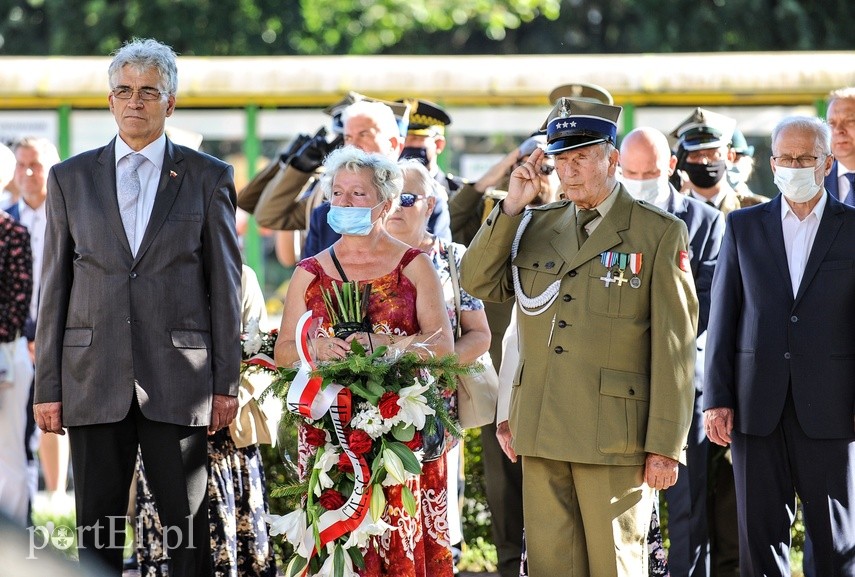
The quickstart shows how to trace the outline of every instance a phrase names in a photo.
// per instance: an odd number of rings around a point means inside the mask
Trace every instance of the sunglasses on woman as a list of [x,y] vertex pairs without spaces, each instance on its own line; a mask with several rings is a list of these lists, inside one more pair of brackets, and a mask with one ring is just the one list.
[[399,198],[400,206],[406,208],[414,206],[415,202],[419,199],[426,198],[425,195],[418,195],[418,194],[403,192],[405,193],[401,193]]

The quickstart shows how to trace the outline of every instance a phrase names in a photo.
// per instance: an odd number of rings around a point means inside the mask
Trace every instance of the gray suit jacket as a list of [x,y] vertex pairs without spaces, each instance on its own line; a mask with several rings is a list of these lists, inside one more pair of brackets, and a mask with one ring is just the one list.
[[235,228],[236,196],[230,166],[214,158],[168,141],[153,211],[137,255],[132,257],[117,204],[114,141],[106,146],[74,157],[52,168],[48,181],[46,238],[38,339],[35,403],[63,401],[63,426],[117,422],[127,414],[135,391],[143,414],[149,419],[183,425],[201,426],[209,424],[212,394],[237,395],[239,379],[240,257]]

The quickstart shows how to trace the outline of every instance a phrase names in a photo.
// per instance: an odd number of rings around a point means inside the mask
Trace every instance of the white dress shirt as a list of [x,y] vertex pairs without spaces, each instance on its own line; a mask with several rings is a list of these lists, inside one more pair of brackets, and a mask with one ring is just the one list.
[[30,236],[33,270],[33,289],[30,304],[30,319],[37,320],[40,284],[42,273],[42,268],[46,227],[46,206],[44,202],[38,207],[34,209],[21,198],[18,205],[21,224],[27,228]]
[[806,263],[812,248],[827,200],[827,193],[823,193],[819,201],[810,213],[802,221],[795,215],[786,199],[782,198],[781,211],[783,237],[794,297],[797,293],[804,272]]
[[[138,152],[147,158],[139,166],[137,171],[140,179],[141,190],[136,207],[135,243],[132,247],[132,255],[136,255],[139,248],[152,212],[163,164],[166,140],[165,134],[160,137]],[[116,168],[116,190],[118,191],[120,181],[127,168],[128,161],[127,156],[134,152],[121,138],[117,136],[115,146]]]
[[851,170],[843,165],[838,159],[837,166],[838,194],[838,198],[840,202],[844,202],[847,197],[851,192],[851,185],[846,175],[851,172],[855,172],[855,170]]

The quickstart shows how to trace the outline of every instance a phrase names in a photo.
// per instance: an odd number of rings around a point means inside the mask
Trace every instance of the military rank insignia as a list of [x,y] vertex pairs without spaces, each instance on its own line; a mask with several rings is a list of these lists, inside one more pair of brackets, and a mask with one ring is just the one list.
[[[613,283],[617,284],[620,287],[627,282],[631,288],[637,289],[641,287],[641,280],[640,275],[643,259],[643,253],[624,253],[613,251],[606,251],[600,254],[602,264],[603,264],[607,270],[606,274],[598,280],[602,280],[607,288]],[[628,279],[625,273],[628,268],[632,276]]]

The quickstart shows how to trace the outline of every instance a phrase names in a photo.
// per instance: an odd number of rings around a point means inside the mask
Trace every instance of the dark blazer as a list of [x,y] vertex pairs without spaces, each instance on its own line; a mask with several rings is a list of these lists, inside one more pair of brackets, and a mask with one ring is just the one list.
[[790,383],[799,424],[810,438],[852,438],[855,407],[855,298],[855,211],[829,195],[797,295],[793,294],[783,240],[781,217],[781,198],[780,194],[770,202],[728,214],[726,230],[713,281],[712,292],[716,297],[712,302],[707,346],[704,408],[726,407],[735,409],[735,430],[748,435],[768,435],[779,423]]
[[831,196],[838,200],[839,200],[838,166],[838,161],[834,160],[831,170],[828,175],[825,176],[824,183],[825,188]]
[[677,192],[672,186],[671,194],[667,207],[667,211],[681,219],[686,224],[688,231],[690,264],[694,279],[699,304],[698,335],[706,331],[709,316],[711,283],[725,228],[724,217],[720,211],[702,202]]
[[115,140],[106,146],[76,156],[52,168],[48,180],[46,241],[39,318],[35,403],[62,401],[64,426],[117,422],[127,415],[137,383],[137,396],[142,413],[151,420],[191,426],[209,425],[212,394],[237,395],[240,363],[239,331],[241,263],[235,228],[236,196],[230,167],[219,160],[167,141],[162,171],[151,216],[136,257],[131,254],[116,200]]

